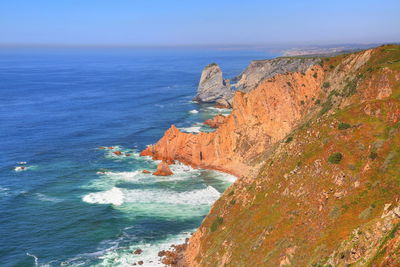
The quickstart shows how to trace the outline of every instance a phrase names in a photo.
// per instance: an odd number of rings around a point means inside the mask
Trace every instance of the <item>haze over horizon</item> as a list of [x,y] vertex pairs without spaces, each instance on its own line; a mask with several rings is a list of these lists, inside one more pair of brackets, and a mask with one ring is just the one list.
[[330,3],[313,0],[303,2],[291,0],[271,1],[252,0],[247,2],[222,0],[217,2],[206,0],[199,3],[183,3],[177,0],[167,1],[153,0],[144,2],[125,0],[112,1],[102,0],[78,0],[62,1],[40,0],[36,1],[17,0],[0,2],[0,45],[17,45],[112,46],[167,46],[268,45],[272,46],[287,45],[319,45],[352,43],[363,44],[400,42],[400,18],[398,14],[400,2],[395,0],[335,1]]

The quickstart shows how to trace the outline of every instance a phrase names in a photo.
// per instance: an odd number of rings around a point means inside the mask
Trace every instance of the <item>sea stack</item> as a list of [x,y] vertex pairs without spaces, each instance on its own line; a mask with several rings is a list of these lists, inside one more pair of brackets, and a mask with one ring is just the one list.
[[225,106],[230,107],[233,96],[233,92],[230,87],[230,83],[228,79],[223,79],[223,75],[221,70],[218,64],[212,63],[205,67],[202,72],[196,96],[193,100],[204,103],[214,103],[216,102],[225,104]]
[[160,176],[169,176],[173,174],[173,173],[169,167],[168,163],[166,161],[162,161],[157,167],[157,169],[153,174],[153,175]]

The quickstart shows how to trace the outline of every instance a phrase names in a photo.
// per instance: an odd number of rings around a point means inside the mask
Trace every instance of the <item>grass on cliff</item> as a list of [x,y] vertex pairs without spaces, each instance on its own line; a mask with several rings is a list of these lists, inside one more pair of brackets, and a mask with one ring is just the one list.
[[[352,230],[374,218],[379,217],[385,203],[389,203],[400,189],[400,180],[398,169],[400,162],[400,133],[397,124],[387,120],[392,111],[400,108],[398,101],[385,100],[373,102],[369,108],[376,111],[372,117],[364,112],[363,106],[350,107],[335,114],[309,123],[308,127],[301,129],[289,135],[294,138],[288,143],[282,141],[274,154],[268,159],[257,178],[236,184],[218,201],[205,221],[210,229],[203,242],[212,245],[202,252],[202,264],[211,266],[219,261],[218,255],[224,255],[226,248],[220,245],[227,241],[233,254],[228,266],[279,264],[281,258],[289,248],[296,246],[296,255],[303,255],[290,262],[296,266],[305,266],[313,264],[324,264],[323,259],[329,256],[339,243],[350,236]],[[343,155],[339,164],[329,164],[327,158],[338,151]],[[370,157],[371,145],[384,138],[383,143],[374,151],[380,155],[373,160]],[[338,128],[340,122],[358,126],[343,131]],[[329,197],[322,207],[319,201],[324,191]],[[367,163],[372,167],[367,171],[363,171]],[[386,172],[380,171],[381,167],[386,165]],[[235,205],[231,205],[233,195],[234,191]]]
[[[230,255],[227,266],[278,266],[286,253],[295,247],[295,258],[289,258],[292,266],[325,266],[327,259],[338,247],[341,242],[351,237],[352,231],[374,219],[379,218],[386,203],[394,202],[400,188],[400,123],[391,119],[396,110],[400,110],[400,101],[394,98],[359,104],[354,104],[333,114],[318,117],[293,132],[270,153],[256,178],[239,180],[215,204],[203,224],[207,230],[202,240],[200,266],[217,266],[223,255]],[[321,116],[333,108],[336,98],[345,97],[359,91],[357,87],[363,80],[381,67],[397,68],[397,60],[400,55],[400,46],[383,46],[361,70],[357,82],[351,83],[345,91],[331,91],[326,101],[322,105]],[[341,55],[324,62],[332,71],[347,55]],[[332,164],[326,159],[340,151],[341,157],[337,164]]]

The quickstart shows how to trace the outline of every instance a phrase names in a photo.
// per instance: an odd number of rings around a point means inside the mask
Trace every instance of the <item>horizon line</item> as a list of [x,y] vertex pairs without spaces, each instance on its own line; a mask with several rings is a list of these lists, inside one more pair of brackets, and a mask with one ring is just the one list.
[[388,44],[400,44],[400,41],[394,41],[392,42],[356,42],[352,43],[348,42],[338,43],[276,43],[240,43],[234,44],[232,43],[220,44],[151,44],[81,44],[43,43],[0,43],[0,48],[142,48],[202,48],[237,48],[267,49],[312,48],[312,47],[319,48],[345,47],[350,46],[359,46],[364,47],[371,46],[376,46]]

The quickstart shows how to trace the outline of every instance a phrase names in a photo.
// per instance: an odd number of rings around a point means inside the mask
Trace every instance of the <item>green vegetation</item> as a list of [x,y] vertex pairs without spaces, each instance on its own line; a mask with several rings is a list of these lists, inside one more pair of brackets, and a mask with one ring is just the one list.
[[378,156],[378,154],[374,151],[372,151],[369,156],[370,159],[375,160]]
[[336,152],[336,153],[331,154],[328,159],[328,162],[334,164],[339,164],[341,161],[343,157],[343,156],[340,152]]
[[321,103],[320,99],[317,99],[315,102],[316,105],[319,105]]
[[285,141],[285,143],[290,143],[293,139],[293,137],[292,136],[288,137]]
[[323,88],[329,88],[330,87],[330,83],[328,82],[324,82],[323,84]]
[[314,73],[313,76],[315,78],[319,77],[318,76],[317,73]]
[[304,100],[301,100],[300,103],[302,105],[306,104],[305,103]]
[[219,226],[223,223],[223,218],[221,217],[217,217],[213,222],[210,229],[212,231],[210,232],[215,232]]
[[345,130],[351,127],[351,125],[350,124],[341,122],[340,124],[339,122],[338,129],[341,130]]
[[233,190],[229,192],[228,195],[228,196],[232,196],[234,194],[234,190]]
[[205,67],[210,67],[217,66],[217,63],[213,63],[215,62],[211,63]]

